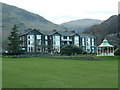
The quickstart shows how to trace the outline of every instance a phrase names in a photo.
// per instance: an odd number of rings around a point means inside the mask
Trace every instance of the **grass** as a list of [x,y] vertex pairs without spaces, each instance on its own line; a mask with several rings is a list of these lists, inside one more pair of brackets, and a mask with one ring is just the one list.
[[118,88],[118,61],[116,56],[112,57],[99,57],[103,60],[101,61],[97,61],[79,60],[70,60],[46,58],[3,58],[3,62],[2,60],[3,66],[3,88]]

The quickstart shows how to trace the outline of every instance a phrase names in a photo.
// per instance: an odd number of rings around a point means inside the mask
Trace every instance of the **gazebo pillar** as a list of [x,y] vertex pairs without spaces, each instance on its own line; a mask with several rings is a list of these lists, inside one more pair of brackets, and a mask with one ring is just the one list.
[[103,49],[101,47],[101,57],[103,54]]
[[113,54],[114,52],[114,46],[113,48]]
[[97,55],[98,57],[99,48],[97,48]]
[[110,48],[110,54],[111,52],[111,46]]
[[107,47],[107,54],[109,54],[109,47]]

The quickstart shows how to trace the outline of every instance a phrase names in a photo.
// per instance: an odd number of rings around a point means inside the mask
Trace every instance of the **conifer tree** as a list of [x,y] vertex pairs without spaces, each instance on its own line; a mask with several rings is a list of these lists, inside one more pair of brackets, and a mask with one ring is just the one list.
[[18,28],[17,25],[13,25],[15,26],[11,29],[13,30],[11,31],[9,36],[8,37],[9,42],[8,47],[9,54],[16,55],[23,53],[22,52],[22,48],[21,50],[20,44],[22,44],[22,40],[21,42],[18,32]]

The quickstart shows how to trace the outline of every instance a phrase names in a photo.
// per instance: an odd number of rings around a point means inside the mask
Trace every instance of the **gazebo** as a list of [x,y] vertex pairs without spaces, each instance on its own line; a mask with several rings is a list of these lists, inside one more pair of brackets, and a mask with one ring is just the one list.
[[110,45],[106,39],[104,39],[102,43],[102,44],[97,47],[97,56],[114,56],[114,46]]

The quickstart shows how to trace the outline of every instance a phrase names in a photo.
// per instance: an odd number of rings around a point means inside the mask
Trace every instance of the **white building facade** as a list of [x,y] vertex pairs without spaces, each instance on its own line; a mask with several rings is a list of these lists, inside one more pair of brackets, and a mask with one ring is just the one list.
[[95,53],[96,51],[96,39],[93,35],[83,34],[79,34],[74,32],[66,31],[68,32],[64,31],[55,31],[45,32],[34,29],[35,30],[31,30],[20,36],[23,41],[23,42],[22,46],[25,51],[26,49],[26,52],[30,52],[43,53],[60,53],[61,48],[65,47],[72,44],[77,46],[81,48],[88,53]]
[[96,51],[96,38],[94,36],[86,34],[82,34],[84,35],[81,35],[81,45],[82,49],[88,53],[95,53]]

